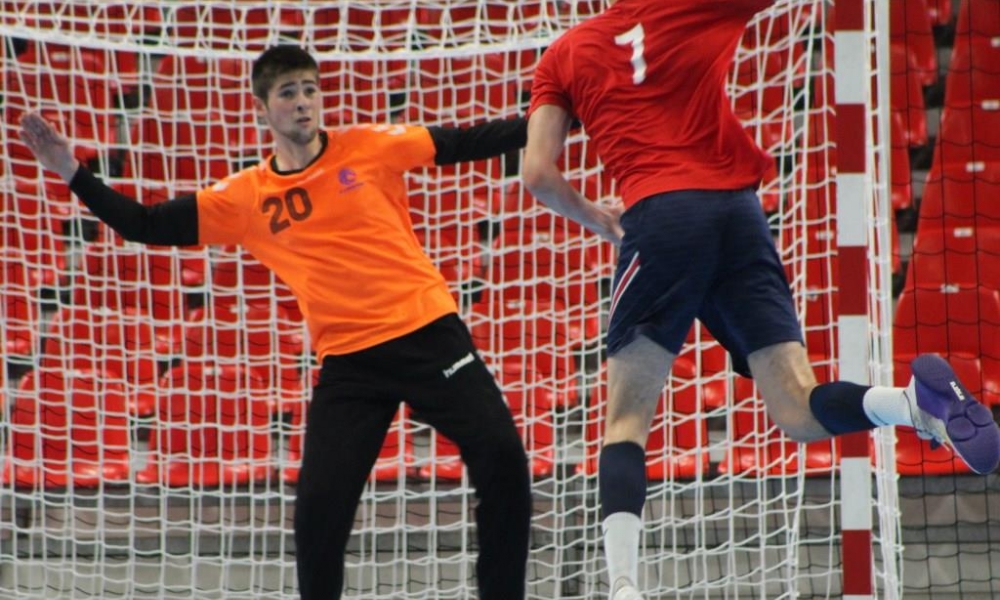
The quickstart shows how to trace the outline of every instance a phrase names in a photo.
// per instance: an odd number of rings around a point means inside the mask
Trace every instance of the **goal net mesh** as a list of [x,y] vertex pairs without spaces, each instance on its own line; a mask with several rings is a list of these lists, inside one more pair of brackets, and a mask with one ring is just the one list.
[[[69,2],[1,1],[0,54],[3,77],[0,169],[3,361],[0,484],[0,596],[7,598],[297,598],[292,520],[306,406],[317,369],[297,304],[283,283],[238,247],[169,248],[129,244],[95,220],[54,174],[41,170],[16,135],[18,115],[37,109],[70,138],[76,157],[117,189],[147,205],[190,193],[266,156],[272,140],[256,116],[249,88],[249,66],[262,49],[281,42],[304,45],[319,59],[325,125],[410,123],[456,126],[525,114],[537,57],[567,28],[602,10],[601,1],[528,0],[517,2],[474,0]],[[606,400],[602,342],[616,255],[610,246],[538,204],[520,184],[518,152],[494,160],[414,172],[407,176],[412,219],[417,236],[446,278],[484,358],[497,375],[530,455],[535,503],[527,590],[530,598],[594,598],[608,594],[600,537],[596,462]],[[793,444],[769,421],[752,381],[735,376],[719,343],[696,324],[664,391],[647,449],[649,485],[639,584],[651,598],[827,598],[841,595],[839,448],[833,443]],[[817,377],[826,382],[838,376],[838,349],[835,124],[831,6],[820,0],[781,0],[751,23],[738,51],[728,91],[749,133],[777,158],[759,193],[787,270]],[[449,599],[475,596],[475,498],[454,446],[402,407],[364,493],[348,550],[346,597]],[[883,280],[891,265],[880,174],[872,167],[868,218],[871,291],[868,349],[874,382],[890,379]],[[874,436],[876,589],[893,598],[898,584],[894,471],[881,460],[883,440]],[[617,195],[583,130],[573,130],[562,159],[567,177],[594,202],[616,203]],[[870,143],[870,165],[883,159],[879,143]],[[870,103],[875,141],[880,112]]]

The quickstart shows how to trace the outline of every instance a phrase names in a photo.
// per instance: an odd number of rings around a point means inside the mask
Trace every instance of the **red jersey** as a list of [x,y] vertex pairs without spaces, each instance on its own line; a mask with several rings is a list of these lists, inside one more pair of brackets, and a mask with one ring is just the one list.
[[558,105],[581,120],[607,170],[616,180],[626,207],[657,193],[688,189],[739,189],[758,185],[772,159],[751,140],[732,110],[725,88],[736,49],[751,17],[771,5],[775,0],[620,0],[603,13],[569,30],[546,50],[535,71],[530,111],[544,104]]
[[299,302],[319,358],[358,351],[409,333],[458,309],[444,279],[426,255],[415,235],[410,218],[404,171],[434,164],[436,148],[427,128],[401,125],[377,125],[328,130],[326,148],[309,166],[293,173],[275,173],[270,158],[198,192],[197,199],[200,243],[240,244],[287,283]]

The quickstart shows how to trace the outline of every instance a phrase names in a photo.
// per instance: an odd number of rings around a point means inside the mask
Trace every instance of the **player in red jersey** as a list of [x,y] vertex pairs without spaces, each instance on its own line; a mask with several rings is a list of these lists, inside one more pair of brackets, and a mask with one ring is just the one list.
[[291,45],[268,49],[253,63],[252,82],[258,116],[267,121],[275,140],[273,156],[192,195],[147,207],[115,192],[76,162],[66,139],[36,113],[22,118],[21,137],[44,166],[60,175],[93,213],[128,240],[161,245],[241,244],[289,285],[299,302],[322,366],[309,409],[294,521],[299,590],[303,600],[332,600],[342,595],[345,551],[361,493],[401,400],[406,400],[424,419],[458,445],[479,500],[476,512],[480,550],[476,572],[482,600],[516,600],[524,598],[532,500],[526,454],[499,388],[475,348],[444,280],[420,247],[410,221],[404,174],[408,169],[491,157],[524,146],[526,125],[523,119],[494,121],[463,129],[385,125],[322,129],[317,63],[307,52]]
[[[603,13],[569,30],[546,51],[535,70],[523,177],[529,190],[546,205],[609,239],[621,242],[607,335],[609,401],[599,471],[605,551],[613,600],[636,600],[641,519],[646,490],[644,446],[664,383],[695,317],[729,350],[736,371],[754,377],[772,419],[793,439],[804,442],[891,424],[914,426],[926,437],[949,445],[977,472],[990,473],[1000,461],[1000,434],[988,409],[971,397],[946,362],[934,355],[919,356],[912,365],[914,377],[907,388],[869,387],[843,381],[817,385],[804,345],[786,278],[755,191],[771,159],[752,142],[733,113],[724,90],[735,51],[748,22],[773,0],[694,2],[687,0],[618,0]],[[604,164],[619,185],[626,210],[618,223],[614,211],[591,204],[568,184],[557,165],[572,118],[580,119]]]

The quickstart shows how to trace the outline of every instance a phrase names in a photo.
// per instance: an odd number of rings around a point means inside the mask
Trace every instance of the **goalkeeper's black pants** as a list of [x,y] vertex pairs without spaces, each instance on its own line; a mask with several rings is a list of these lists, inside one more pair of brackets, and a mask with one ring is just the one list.
[[407,402],[421,419],[457,444],[478,498],[476,517],[479,548],[476,571],[481,600],[521,600],[524,596],[532,501],[526,454],[510,413],[495,380],[475,350],[467,328],[457,315],[448,315],[412,333],[359,352],[325,358],[308,412],[302,467],[298,483],[294,525],[299,588],[302,600],[338,600],[343,590],[345,553],[360,497],[401,400]]

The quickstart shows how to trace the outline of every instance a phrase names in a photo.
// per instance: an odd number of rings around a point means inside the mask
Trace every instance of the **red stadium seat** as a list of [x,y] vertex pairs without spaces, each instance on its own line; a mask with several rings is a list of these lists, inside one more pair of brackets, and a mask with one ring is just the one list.
[[714,409],[725,405],[729,380],[728,352],[699,321],[689,331],[685,344],[678,357],[672,375],[680,387],[692,394],[701,394],[699,405],[709,409]]
[[927,0],[891,0],[889,6],[890,22],[889,27],[892,44],[900,44],[906,48],[906,52],[914,57],[914,66],[921,83],[926,86],[934,84],[938,78],[938,64]]
[[[169,353],[178,349],[181,340],[179,327],[188,311],[181,284],[182,267],[178,256],[169,249],[128,243],[116,235],[87,244],[84,249],[83,271],[73,293],[75,305],[100,309],[121,310],[128,309],[144,311],[153,320],[157,345],[162,352]],[[106,230],[101,237],[109,235]]]
[[[601,0],[578,0],[574,2],[550,2],[546,0],[529,0],[526,2],[518,3],[528,6],[541,4],[544,11],[542,17],[556,22],[562,27],[569,27],[601,12],[606,4]],[[537,7],[531,7],[533,11],[538,11]]]
[[919,438],[913,428],[900,426],[896,428],[896,472],[903,476],[952,475],[968,474],[973,472],[963,460],[956,455],[946,446],[942,446],[932,449],[928,441]]
[[[409,79],[408,61],[396,59],[381,59],[339,60],[335,59],[320,61],[320,83],[325,95],[328,110],[347,110],[361,123],[389,123],[390,95],[406,89]],[[380,47],[407,50],[410,46],[410,8],[394,8],[356,3],[346,7],[316,7],[307,14],[308,31],[317,50],[323,51],[340,50],[370,50],[378,35]]]
[[[697,404],[697,396],[690,384],[695,374],[690,361],[678,360],[675,364],[667,391],[660,399],[646,445],[646,468],[647,478],[654,481],[689,479],[708,473],[709,460],[707,423]],[[577,468],[577,472],[587,475],[597,475],[607,402],[606,366],[602,366],[601,373],[588,392],[589,400],[585,415],[584,433],[585,443],[585,459]]]
[[[805,45],[797,41],[788,46],[788,40],[802,37],[793,33],[809,31],[812,14],[807,11],[800,11],[781,17],[761,16],[748,26],[740,43],[745,52],[743,56],[760,56],[763,48],[770,48],[763,63],[757,59],[739,60],[734,63],[736,88],[733,94],[733,107],[737,117],[744,122],[749,134],[766,150],[774,152],[791,144],[794,131],[791,112],[785,110],[791,100],[788,96],[804,86],[805,60]],[[791,88],[786,84],[791,74]],[[768,205],[772,209],[773,199]]]
[[964,38],[956,41],[949,66],[944,104],[948,107],[957,108],[966,108],[982,104],[983,101],[1000,100],[1000,36],[997,36],[996,41]]
[[1000,362],[1000,291],[984,287],[960,287],[955,284],[943,288],[927,289],[918,287],[904,291],[899,298],[894,321],[895,357],[911,358],[920,354],[932,352],[947,355],[963,355],[983,358],[984,376],[1000,373],[996,368]]
[[952,0],[928,0],[928,7],[929,15],[932,25],[939,26],[946,26],[952,23],[954,15],[953,13]]
[[[806,345],[815,363],[834,356],[836,337],[831,324],[836,319],[837,301],[836,289],[839,273],[839,267],[836,255],[836,186],[834,180],[813,169],[807,169],[804,198],[800,201],[798,195],[803,192],[794,191],[791,200],[791,211],[803,211],[805,227],[793,226],[782,228],[779,240],[781,251],[805,259],[786,262],[786,273],[793,286],[802,285],[806,302],[805,306],[804,323]],[[800,209],[799,202],[805,203]]]
[[4,250],[0,255],[0,285],[2,289],[0,309],[4,323],[3,332],[4,350],[7,356],[34,356],[37,351],[38,332],[41,325],[37,282],[32,282],[25,268],[23,257],[20,253],[10,253]]
[[939,230],[952,231],[958,228],[991,228],[1000,227],[1000,203],[996,202],[1000,189],[1000,162],[960,162],[935,164],[929,174],[919,209],[917,230]]
[[[29,25],[43,29],[69,31],[76,34],[121,37],[128,35],[143,36],[148,34],[150,40],[158,34],[161,15],[158,7],[148,5],[139,7],[120,3],[33,2],[25,4],[19,11],[26,15]],[[94,49],[89,51],[101,56],[113,75],[108,84],[114,94],[128,94],[136,91],[139,82],[138,56],[135,52],[123,50],[104,50]]]
[[492,258],[488,279],[504,300],[530,300],[561,303],[566,309],[565,322],[574,344],[596,339],[600,334],[600,291],[598,287],[598,275],[594,267],[590,264],[584,237],[550,232],[546,230],[524,229],[519,231],[505,230],[493,245]]
[[1000,228],[959,227],[951,229],[920,229],[915,239],[905,289],[909,290],[914,288],[937,290],[973,287],[980,285],[992,289],[1000,289],[1000,284],[990,275],[1000,272]]
[[486,188],[486,182],[471,169],[464,165],[460,167],[445,167],[428,174],[419,173],[412,176],[408,196],[410,208],[409,215],[415,232],[425,251],[444,276],[457,300],[464,289],[483,276],[482,253],[482,243],[479,224],[486,219],[485,201],[480,190]]
[[103,484],[128,483],[130,476],[130,438],[124,392],[111,375],[101,371],[40,369],[24,375],[15,394],[11,414],[8,456],[2,477],[5,484],[30,488],[97,487]]
[[952,50],[951,61],[948,66],[949,71],[978,71],[996,74],[998,62],[997,58],[1000,54],[1000,35],[990,36],[963,35],[955,37],[955,45]]
[[430,229],[418,226],[413,228],[418,240],[448,284],[452,294],[460,306],[464,306],[463,296],[482,276],[482,269],[478,228],[453,229]]
[[434,442],[434,449],[431,457],[433,461],[418,468],[417,475],[420,479],[442,481],[459,481],[463,476],[464,466],[458,446],[451,440],[436,430],[432,435]]
[[[791,142],[794,134],[791,112],[786,110],[790,100],[785,97],[793,91],[787,88],[787,71],[794,63],[781,52],[768,53],[766,63],[762,66],[755,60],[737,62],[736,84],[739,91],[733,94],[734,112],[748,129],[750,134],[763,149],[773,151]],[[796,44],[797,52],[802,53],[801,44]]]
[[131,309],[120,312],[83,307],[64,307],[52,317],[47,327],[40,365],[44,369],[56,371],[78,370],[102,372],[123,389],[130,415],[149,416],[155,412],[157,382],[159,375],[159,358],[155,349],[155,337],[152,321],[147,314]]
[[[206,269],[205,246],[184,246],[170,249],[171,259],[175,253],[179,257],[180,267],[180,283],[187,287],[199,287],[205,284]],[[116,183],[110,187],[148,207],[171,199],[172,195],[166,184],[144,184],[140,186],[129,183]],[[177,283],[171,279],[163,279],[168,274],[173,278],[173,271],[161,258],[153,261],[155,269],[153,280],[158,283]],[[167,252],[167,247],[150,246],[151,249]]]
[[839,263],[835,255],[818,255],[817,257],[808,259],[806,264],[805,313],[803,317],[806,344],[811,360],[814,364],[829,360],[836,356],[837,340],[836,330],[834,326],[838,315],[839,299],[837,289],[839,274]]
[[793,82],[793,87],[802,87],[805,82],[801,79],[805,73],[804,57],[806,53],[806,46],[800,42],[793,42],[789,47],[788,40],[802,39],[812,27],[816,26],[816,13],[806,7],[800,10],[793,11],[777,16],[772,16],[766,13],[759,14],[748,27],[741,40],[741,47],[751,52],[764,48],[771,47],[765,68],[765,76],[772,76],[793,69],[797,77]]
[[555,452],[552,402],[544,385],[534,381],[530,373],[523,373],[516,369],[508,372],[501,363],[498,381],[522,438],[529,457],[531,472],[535,478],[546,478],[553,474],[555,466]]
[[269,411],[264,382],[251,371],[232,365],[186,363],[172,369],[162,378],[160,386],[163,391],[158,408],[158,419],[150,443],[153,452],[148,466],[135,475],[139,483],[164,485],[171,487],[213,487],[221,485],[246,485],[268,481],[274,469],[274,463],[271,457]]
[[253,109],[252,94],[249,86],[251,61],[245,59],[205,56],[178,56],[169,53],[158,64],[152,76],[153,91],[149,107],[162,112],[216,110],[230,116],[234,115],[246,117],[250,115],[240,115],[241,111],[252,114]]
[[514,372],[533,373],[539,385],[550,392],[553,406],[572,406],[578,401],[577,372],[571,351],[572,341],[562,318],[566,308],[560,303],[528,300],[506,300],[498,295],[491,295],[473,306],[470,327],[474,342],[491,364],[502,363],[501,372]]
[[913,207],[912,196],[911,174],[909,152],[910,141],[907,137],[906,124],[902,121],[903,115],[899,113],[894,113],[890,126],[890,163],[891,167],[890,180],[890,187],[891,203],[894,210],[901,210]]
[[268,391],[270,408],[275,412],[285,412],[302,397],[303,384],[300,366],[303,353],[303,341],[301,330],[294,326],[283,308],[266,304],[213,304],[194,310],[184,325],[184,355],[189,362],[213,363],[221,359],[236,359],[260,378]]
[[965,287],[949,286],[938,289],[913,288],[904,291],[899,298],[893,326],[895,371],[897,385],[905,385],[909,378],[909,365],[913,358],[922,353],[937,353],[951,360],[976,359],[982,376],[964,382],[969,387],[981,390],[981,400],[988,404],[1000,402],[1000,311],[1000,291],[983,287]]
[[248,86],[251,65],[248,60],[220,57],[166,55],[159,63],[153,77],[153,93],[151,99],[151,107],[163,112],[206,110],[212,108],[226,112],[235,112],[253,107],[245,98],[252,93]]
[[613,197],[613,182],[611,176],[605,171],[597,154],[596,145],[588,139],[578,139],[571,136],[567,142],[559,162],[562,166],[563,172],[571,185],[589,200],[607,200]]
[[974,40],[991,40],[1000,36],[1000,5],[994,0],[962,0],[956,22],[955,39],[968,38]]
[[251,60],[236,58],[167,55],[160,62],[152,78],[153,93],[149,104],[153,112],[166,114],[191,113],[194,120],[205,122],[212,118],[222,118],[233,161],[242,163],[262,160],[270,151],[270,135],[257,123],[256,112],[250,87]]
[[48,186],[39,186],[33,182],[15,180],[13,191],[0,190],[0,248],[12,255],[20,256],[33,284],[45,288],[56,288],[68,280],[67,256],[63,226],[71,212],[68,196],[62,196],[61,190]]
[[386,123],[391,121],[392,112],[398,109],[394,103],[393,95],[402,94],[407,85],[407,69],[405,61],[380,59],[362,59],[351,61],[333,59],[320,62],[320,87],[324,94],[324,110],[327,115],[345,112],[353,118],[347,119],[341,118],[339,125],[358,123]]
[[[115,132],[116,120],[112,110],[112,90],[103,54],[97,51],[50,44],[36,43],[26,52],[18,57],[18,68],[7,70],[4,76],[4,123],[17,124],[21,115],[30,110],[36,110],[72,140],[76,158],[86,163],[94,161],[114,147],[117,139]],[[42,177],[43,170],[23,143],[12,136],[6,140],[5,152],[11,161],[13,176],[27,180],[37,180]],[[49,180],[59,183],[50,173]]]
[[[808,174],[810,182],[819,183],[826,181],[833,185],[833,178],[836,173],[837,154],[836,149],[836,116],[832,108],[833,104],[826,104],[824,108],[817,112],[812,112],[808,115],[806,127],[806,139],[802,164]],[[824,94],[826,89],[832,89],[833,81],[831,76],[823,78],[817,78],[815,82],[817,94]],[[833,102],[832,96],[828,101]]]
[[342,8],[320,8],[314,13],[312,26],[315,31],[314,36],[321,48],[340,39],[339,30],[346,26],[346,39],[348,47],[352,50],[361,50],[370,49],[378,38],[382,46],[394,49],[406,49],[410,46],[412,25],[411,24],[413,9],[409,7],[399,8],[383,5],[356,3]]
[[158,6],[149,4],[136,5],[122,2],[80,3],[70,3],[59,1],[30,1],[13,1],[14,6],[9,8],[23,15],[30,26],[41,29],[73,31],[75,33],[89,33],[94,32],[106,35],[158,35],[162,24],[162,14]]
[[[426,36],[430,45],[452,45],[468,43],[475,36],[480,40],[503,40],[514,34],[529,35],[540,26],[541,6],[540,0],[529,0],[515,3],[495,0],[480,1],[476,0],[458,0],[451,3],[448,8],[421,8],[416,11],[416,21],[421,35]],[[568,3],[560,3],[559,7],[549,6],[553,11],[568,10],[569,6],[561,6]],[[574,3],[582,6],[588,3]]]
[[243,49],[258,53],[269,47],[284,43],[297,43],[302,39],[305,22],[302,11],[290,3],[278,3],[267,7],[237,4],[205,3],[199,6],[181,6],[171,11],[171,18],[167,23],[169,44],[178,47],[192,47],[197,41],[216,49]]
[[928,141],[927,116],[922,85],[918,73],[915,56],[907,51],[905,46],[898,44],[891,44],[890,71],[890,92],[889,99],[894,118],[892,126],[896,126],[895,114],[899,116],[905,135],[905,143],[911,147],[920,147],[926,145]]
[[516,79],[506,74],[506,56],[496,53],[467,57],[441,57],[421,59],[416,66],[414,84],[408,96],[407,119],[412,122],[430,122],[450,125],[506,116],[519,110],[518,85]]
[[229,175],[241,155],[233,149],[223,117],[220,113],[205,110],[193,111],[160,111],[153,109],[144,109],[129,132],[128,146],[130,150],[124,161],[123,176],[150,182],[161,182],[168,183],[184,193],[192,193]]
[[1000,162],[1000,100],[985,100],[971,107],[947,107],[943,110],[941,124],[934,155],[931,175],[943,165],[950,163],[979,163]]
[[[402,406],[391,424],[369,479],[378,482],[405,481],[408,477],[416,475],[416,459],[413,440],[413,425],[408,416],[409,410]],[[305,430],[304,416],[307,412],[308,404],[304,400],[296,404],[291,414],[290,431],[287,437],[288,449],[287,461],[282,468],[282,479],[287,483],[294,485],[298,480],[300,474]]]
[[755,392],[752,380],[737,376],[734,393],[734,406],[730,413],[731,419],[730,426],[731,444],[728,456],[718,465],[719,473],[750,474],[757,476],[786,476],[795,475],[802,469],[807,476],[826,476],[839,462],[835,439],[811,442],[803,448],[805,463],[803,468],[800,452],[800,445],[786,437],[767,415],[764,403]]
[[94,7],[95,11],[94,18],[98,25],[98,30],[113,36],[131,35],[148,39],[155,39],[161,35],[163,24],[163,15],[159,6],[155,4],[123,3],[101,3]]
[[[598,277],[610,278],[613,274],[616,263],[616,251],[612,244],[587,231],[576,222],[558,214],[534,199],[523,187],[519,181],[511,181],[492,191],[488,204],[489,213],[502,220],[502,235],[519,232],[541,232],[573,249],[582,244],[584,250],[584,263],[589,271]],[[589,180],[596,184],[598,180]]]

